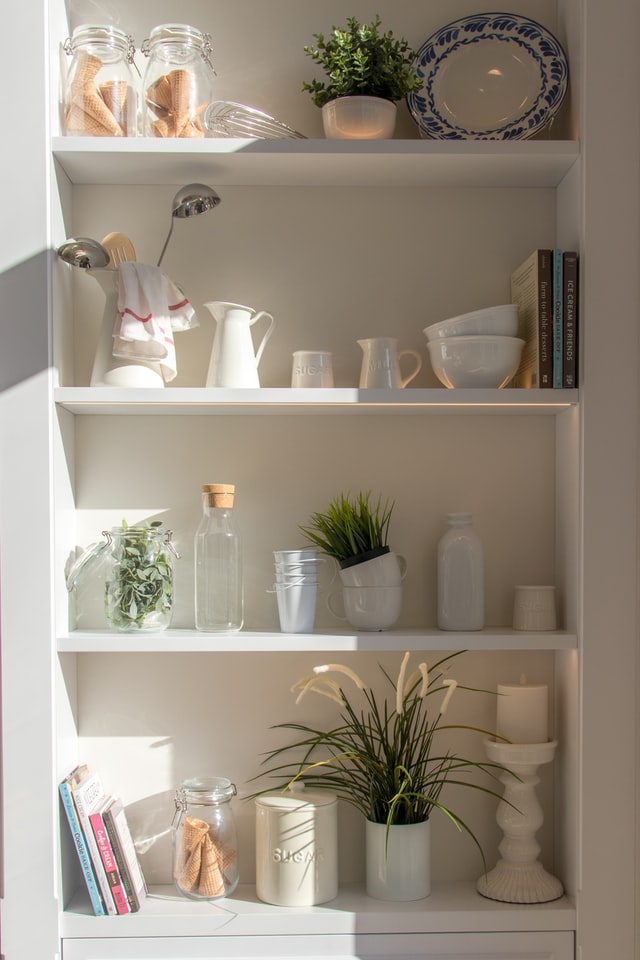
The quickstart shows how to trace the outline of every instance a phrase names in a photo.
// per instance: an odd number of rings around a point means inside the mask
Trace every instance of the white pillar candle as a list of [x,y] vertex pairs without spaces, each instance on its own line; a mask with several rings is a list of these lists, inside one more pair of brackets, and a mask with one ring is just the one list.
[[518,684],[499,683],[497,687],[497,722],[496,731],[498,735],[514,743],[542,743],[548,741],[548,687],[543,684],[527,684],[524,674]]

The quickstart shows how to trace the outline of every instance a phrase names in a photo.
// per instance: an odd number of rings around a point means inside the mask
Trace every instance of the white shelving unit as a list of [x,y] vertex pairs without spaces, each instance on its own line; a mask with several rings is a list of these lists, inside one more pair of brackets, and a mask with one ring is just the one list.
[[[333,20],[376,14],[369,0],[300,6],[296,0],[191,1],[183,16],[218,30],[220,97],[245,100],[258,85],[272,109],[311,137],[293,142],[101,140],[61,137],[57,116],[60,43],[93,9],[79,0],[69,15],[61,0],[28,0],[10,13],[15,35],[30,35],[29,50],[9,49],[29,111],[11,103],[17,147],[3,153],[6,195],[29,183],[12,236],[0,239],[3,301],[14,319],[0,357],[0,441],[5,452],[0,501],[2,592],[2,954],[12,960],[192,960],[261,957],[384,957],[629,960],[634,956],[636,725],[631,722],[637,691],[636,537],[638,439],[638,239],[627,212],[637,209],[640,124],[635,107],[640,16],[633,0],[616,0],[605,12],[597,0],[518,0],[517,11],[545,22],[566,43],[572,68],[571,96],[552,138],[525,142],[427,142],[404,129],[396,141],[353,143],[318,140],[316,113],[289,93],[299,80],[301,46]],[[426,901],[393,905],[364,895],[360,823],[347,817],[341,827],[341,883],[337,900],[308,910],[273,907],[257,900],[252,880],[250,808],[239,809],[242,884],[230,899],[202,905],[175,896],[166,859],[172,790],[193,768],[229,775],[245,787],[271,744],[269,728],[291,718],[290,685],[321,656],[336,653],[369,677],[379,661],[392,670],[402,649],[429,657],[466,649],[463,682],[490,686],[523,669],[553,686],[552,726],[560,748],[541,785],[545,814],[541,856],[565,886],[566,896],[550,904],[518,905],[485,900],[474,890],[479,863],[457,837],[434,830],[434,892]],[[92,345],[103,302],[90,277],[61,265],[53,251],[66,236],[129,232],[148,262],[168,226],[168,199],[178,186],[195,179],[222,188],[223,205],[174,237],[166,266],[186,283],[196,306],[215,296],[273,305],[279,323],[267,350],[260,391],[209,390],[202,386],[209,346],[207,325],[180,341],[181,374],[173,387],[138,391],[89,388]],[[443,390],[429,374],[427,361],[414,389],[366,392],[357,388],[357,337],[394,331],[401,343],[420,345],[428,316],[505,299],[510,271],[532,247],[573,245],[582,253],[583,384],[578,391]],[[347,633],[322,609],[314,635],[282,635],[267,591],[269,551],[296,536],[299,523],[339,488],[366,485],[395,492],[394,538],[409,562],[402,619],[388,634]],[[166,519],[180,541],[174,624],[159,635],[128,636],[104,630],[98,606],[69,600],[63,577],[71,557],[123,515]],[[60,779],[80,760],[100,768],[110,788],[123,795],[153,893],[136,916],[93,917],[55,792]],[[190,542],[199,513],[199,483],[234,476],[248,553],[246,629],[216,637],[192,629]],[[462,500],[474,510],[488,560],[488,627],[476,634],[447,634],[433,628],[434,548],[442,515]],[[560,589],[562,629],[543,635],[509,629],[512,585],[544,579]],[[323,392],[286,387],[290,353],[320,332],[335,354],[338,387]],[[416,44],[447,20],[470,11],[450,0],[398,0],[382,17]],[[156,24],[176,19],[165,0],[143,1],[118,13],[140,39]],[[471,809],[490,862],[498,857],[494,802]],[[623,66],[616,102],[628,122],[620,128],[604,93]],[[261,75],[258,38],[269,36],[269,70]],[[617,345],[604,336],[615,302]],[[615,816],[602,822],[616,788]]]
[[109,652],[113,653],[166,652],[264,652],[314,652],[382,651],[391,649],[419,651],[498,650],[571,650],[577,648],[577,636],[567,631],[557,631],[543,635],[502,628],[486,628],[473,634],[447,633],[437,630],[393,630],[382,633],[337,633],[290,634],[279,632],[253,632],[244,630],[236,634],[213,635],[193,630],[169,630],[159,634],[115,636],[107,631],[74,631],[69,635],[58,639],[57,647],[59,652]]
[[135,391],[110,388],[71,388],[56,389],[54,398],[60,406],[76,414],[139,414],[162,415],[173,414],[276,413],[280,410],[288,414],[333,413],[398,413],[404,415],[414,412],[422,414],[454,412],[491,414],[556,414],[576,404],[578,396],[578,390],[540,390],[534,392],[512,389],[495,390],[459,389],[452,391],[441,389],[407,389],[395,391],[351,388],[316,389],[268,388],[250,389],[198,388],[146,389],[142,398]]

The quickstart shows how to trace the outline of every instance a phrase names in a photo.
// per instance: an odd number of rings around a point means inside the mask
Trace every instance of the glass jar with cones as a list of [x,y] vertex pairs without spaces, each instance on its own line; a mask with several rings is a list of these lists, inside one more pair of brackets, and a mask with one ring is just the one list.
[[211,58],[211,37],[192,26],[181,24],[164,24],[154,28],[141,45],[142,52],[148,59],[143,80],[142,113],[144,135],[153,137],[182,138],[193,138],[204,137],[203,113],[213,97],[213,79],[215,74]]
[[174,881],[179,892],[190,899],[205,900],[214,900],[231,894],[237,885],[239,877],[238,872],[236,831],[231,801],[236,794],[235,785],[227,778],[214,778],[190,779],[183,781],[175,796],[176,813],[172,824],[173,844],[173,873]]
[[137,135],[137,103],[136,88],[131,67],[135,51],[132,37],[120,29],[111,26],[81,25],[74,30],[72,36],[65,41],[64,50],[72,59],[66,76],[63,126],[66,134],[76,136],[100,136],[121,137]]

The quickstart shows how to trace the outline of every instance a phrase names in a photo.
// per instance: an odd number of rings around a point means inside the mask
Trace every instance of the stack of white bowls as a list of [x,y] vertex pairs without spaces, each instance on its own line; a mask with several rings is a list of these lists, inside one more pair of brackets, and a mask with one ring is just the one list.
[[318,585],[317,550],[312,548],[292,550],[274,551],[275,573],[274,591],[276,592],[281,631],[288,633],[313,633]]
[[431,365],[440,382],[448,388],[497,388],[506,386],[518,370],[525,341],[518,338],[519,320],[517,304],[507,304],[485,308],[447,319],[424,328]]

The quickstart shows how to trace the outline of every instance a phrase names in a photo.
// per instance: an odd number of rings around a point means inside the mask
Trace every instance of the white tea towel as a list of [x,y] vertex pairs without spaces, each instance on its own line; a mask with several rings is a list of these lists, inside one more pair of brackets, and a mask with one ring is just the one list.
[[161,365],[164,378],[167,382],[175,378],[177,371],[175,346],[173,333],[187,330],[199,325],[196,314],[188,300],[170,279],[157,267],[134,261],[126,261],[119,265],[118,306],[115,321],[113,355],[120,358],[156,362]]

